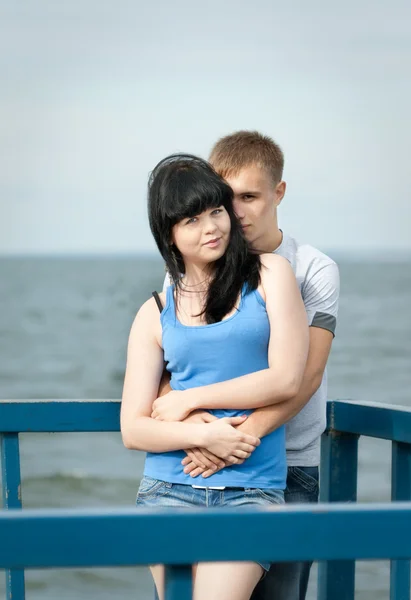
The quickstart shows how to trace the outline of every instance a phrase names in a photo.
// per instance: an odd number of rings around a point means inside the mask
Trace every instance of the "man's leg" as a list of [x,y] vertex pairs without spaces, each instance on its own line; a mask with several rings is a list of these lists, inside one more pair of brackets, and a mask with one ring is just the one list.
[[[296,562],[292,563],[277,563],[273,564],[263,580],[259,582],[251,596],[251,600],[305,600],[308,584],[311,562]],[[318,467],[289,467],[287,477],[287,487],[285,491],[285,503],[318,503],[319,489],[318,478],[319,480]]]

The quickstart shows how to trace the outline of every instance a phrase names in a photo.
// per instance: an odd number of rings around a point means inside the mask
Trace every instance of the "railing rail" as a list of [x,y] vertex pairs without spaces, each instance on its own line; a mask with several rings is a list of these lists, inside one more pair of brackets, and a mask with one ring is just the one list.
[[[190,516],[179,513],[164,515],[131,511],[106,514],[63,511],[57,512],[15,511],[5,514],[9,508],[22,508],[18,435],[22,432],[88,432],[119,431],[120,402],[116,400],[38,401],[0,401],[0,439],[4,512],[0,516],[0,536],[7,535],[8,543],[0,546],[0,567],[6,568],[7,600],[24,600],[24,567],[33,567],[34,546],[30,542],[29,532],[39,531],[42,526],[52,530],[50,542],[42,551],[43,566],[55,566],[56,547],[72,547],[73,561],[81,545],[75,541],[74,531],[81,537],[81,528],[78,524],[83,518],[83,531],[91,531],[99,519],[104,529],[111,522],[110,534],[118,529],[129,539],[136,539],[130,532],[130,527],[135,528],[135,535],[147,537],[141,545],[133,544],[134,551],[126,557],[118,553],[118,543],[112,561],[127,559],[133,562],[113,562],[109,564],[147,564],[151,562],[164,562],[171,566],[166,570],[170,575],[168,595],[177,590],[180,599],[191,589],[191,563],[203,560],[295,560],[305,558],[327,561],[320,564],[318,594],[319,600],[353,600],[355,587],[355,558],[388,558],[392,559],[390,600],[408,600],[410,596],[410,549],[411,505],[324,505],[296,508],[285,507],[274,513],[263,511],[246,514],[249,526],[244,527],[244,515],[208,511],[204,514],[190,511]],[[392,440],[392,501],[411,501],[411,410],[397,406],[347,401],[329,401],[328,406],[328,428],[322,439],[321,484],[321,501],[328,503],[355,503],[357,495],[358,440],[360,435]],[[184,537],[178,529],[179,524],[185,527],[190,518],[195,519],[195,528],[202,527],[206,535],[215,530],[215,536],[207,559],[191,536],[187,537],[184,551]],[[146,541],[157,537],[148,535],[149,527],[156,527],[160,524],[178,541],[179,552],[161,555],[157,542],[149,553]],[[241,520],[241,541],[221,543],[221,530],[227,531],[228,524],[236,523]],[[88,555],[95,565],[102,564],[101,545],[94,537],[93,549]],[[244,530],[250,531],[250,543],[253,550],[244,554]],[[232,539],[236,540],[239,523],[232,528]],[[292,540],[289,552],[284,539]],[[129,523],[125,530],[120,529],[125,520]],[[282,539],[281,544],[273,544],[274,539]],[[10,554],[13,546],[15,555]],[[250,527],[257,527],[256,533]]]

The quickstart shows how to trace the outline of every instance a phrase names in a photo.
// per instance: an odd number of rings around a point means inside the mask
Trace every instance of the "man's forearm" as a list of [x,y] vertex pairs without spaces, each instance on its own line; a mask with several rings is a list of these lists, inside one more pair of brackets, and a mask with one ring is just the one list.
[[170,383],[170,373],[164,368],[162,376],[160,381],[158,393],[158,397],[164,396],[165,395],[172,390]]
[[249,416],[245,423],[239,426],[240,429],[257,436],[261,438],[267,435],[290,420],[300,412],[317,390],[322,380],[319,377],[304,381],[298,394],[290,400],[257,409]]

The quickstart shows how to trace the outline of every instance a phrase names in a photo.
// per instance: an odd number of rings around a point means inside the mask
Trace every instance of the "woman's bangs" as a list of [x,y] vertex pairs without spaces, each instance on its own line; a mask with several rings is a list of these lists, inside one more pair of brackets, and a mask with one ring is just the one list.
[[189,182],[183,182],[187,185],[179,185],[169,196],[169,200],[167,207],[167,216],[174,224],[186,218],[191,218],[211,209],[217,208],[221,206],[227,207],[232,200],[229,193],[230,187],[228,191],[214,182],[205,182],[199,181],[195,183],[198,185],[193,185],[193,181]]

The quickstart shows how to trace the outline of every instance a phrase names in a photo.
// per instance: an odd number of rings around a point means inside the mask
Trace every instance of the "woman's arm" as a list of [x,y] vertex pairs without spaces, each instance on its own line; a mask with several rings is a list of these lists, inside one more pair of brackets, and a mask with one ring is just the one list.
[[268,353],[269,368],[224,382],[201,387],[181,392],[173,392],[155,400],[152,417],[168,420],[182,420],[192,411],[200,408],[209,409],[221,408],[232,409],[248,409],[262,407],[289,400],[297,394],[302,380],[308,352],[308,326],[306,313],[293,271],[287,260],[277,255],[263,255],[261,275],[270,327],[270,337]]
[[224,419],[208,424],[200,424],[173,422],[162,422],[151,418],[153,400],[157,397],[158,388],[163,369],[163,351],[161,347],[161,327],[158,310],[153,300],[149,300],[142,306],[132,326],[129,339],[126,370],[121,409],[121,431],[124,444],[127,448],[159,453],[202,446],[219,456],[233,463],[243,458],[255,449],[260,443],[258,438],[238,431],[234,427],[245,421],[243,417]]
[[152,452],[164,452],[194,447],[201,436],[201,432],[196,425],[181,423],[168,423],[156,421],[151,418],[152,404],[157,395],[158,388],[164,365],[163,352],[159,342],[161,338],[161,329],[158,310],[155,305],[154,300],[150,299],[141,308],[136,317],[132,326],[129,338],[126,369],[121,408],[121,430],[123,442],[127,448]]

